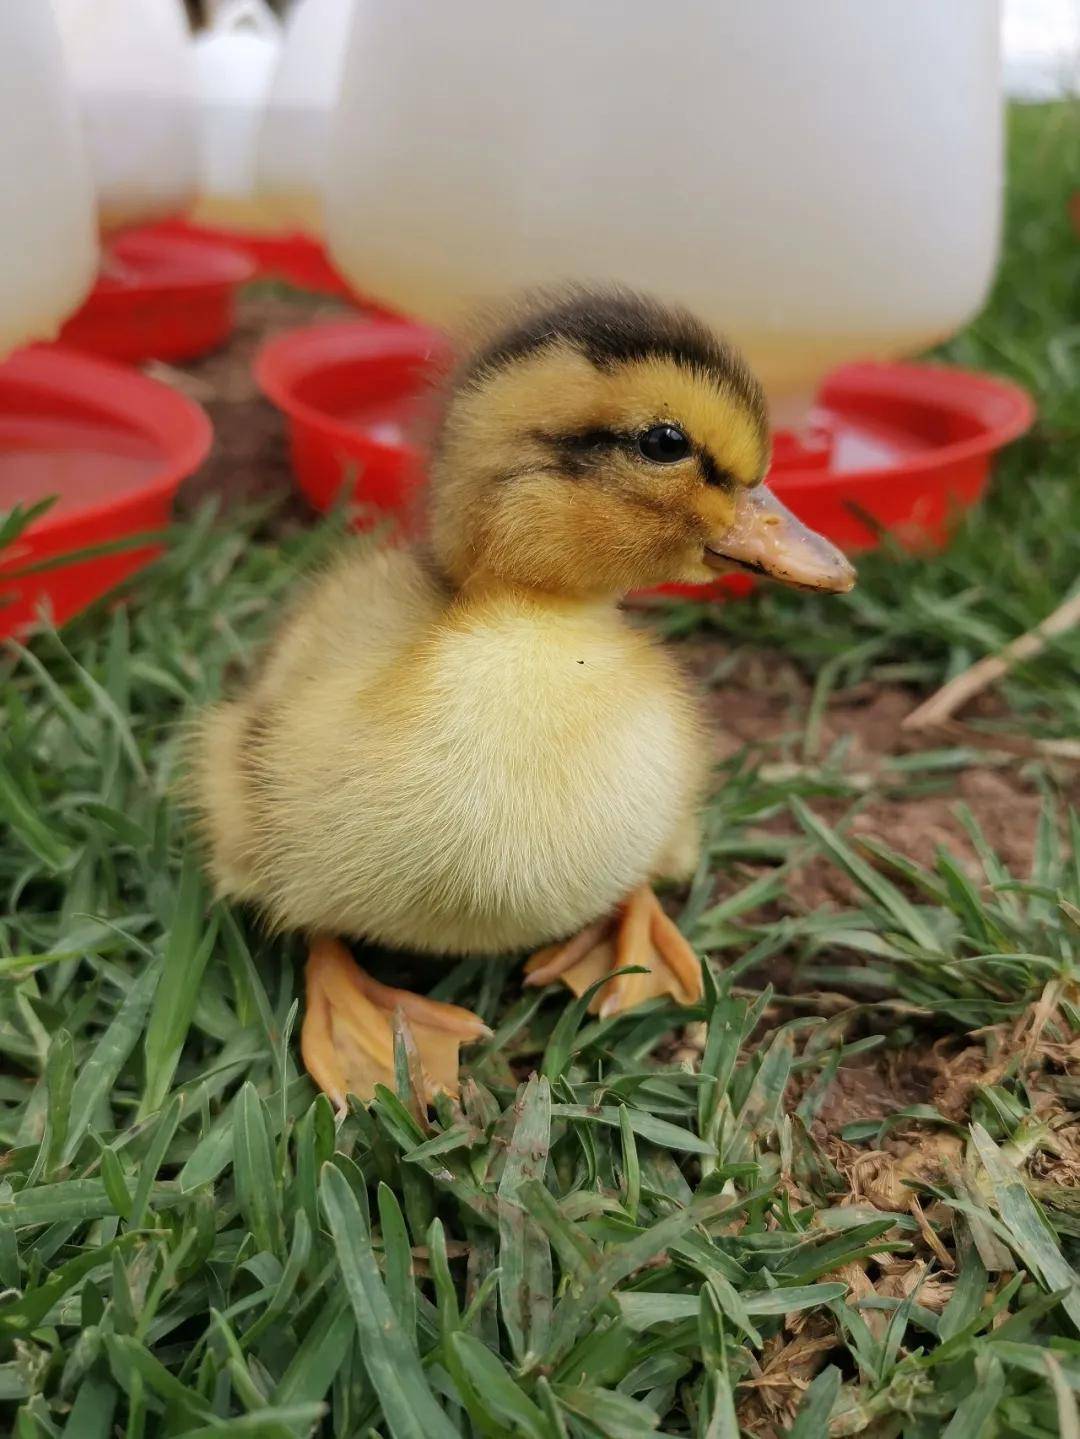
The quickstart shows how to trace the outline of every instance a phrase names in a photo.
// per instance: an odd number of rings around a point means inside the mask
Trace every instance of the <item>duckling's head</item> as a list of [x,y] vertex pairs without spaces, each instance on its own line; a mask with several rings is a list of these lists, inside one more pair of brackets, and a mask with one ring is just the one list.
[[431,540],[437,565],[457,586],[480,576],[569,596],[606,596],[666,583],[699,583],[729,569],[747,570],[810,589],[847,591],[855,573],[838,550],[801,524],[761,483],[771,455],[766,409],[761,387],[738,353],[689,314],[627,291],[576,291],[530,299],[474,352],[456,376],[432,468]]

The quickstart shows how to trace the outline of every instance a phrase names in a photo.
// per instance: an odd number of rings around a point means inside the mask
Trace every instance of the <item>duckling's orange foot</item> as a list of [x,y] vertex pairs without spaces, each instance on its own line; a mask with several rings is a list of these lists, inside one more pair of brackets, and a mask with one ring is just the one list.
[[340,941],[320,937],[311,944],[307,966],[307,1003],[300,1041],[304,1062],[313,1079],[341,1109],[349,1093],[366,1102],[373,1097],[376,1083],[394,1088],[394,1021],[399,1014],[414,1042],[424,1100],[429,1102],[438,1091],[458,1096],[459,1046],[492,1036],[487,1026],[471,1011],[381,984],[360,968]]
[[684,1005],[696,1003],[704,994],[700,962],[696,954],[658,902],[650,886],[642,886],[626,900],[615,917],[589,926],[571,939],[536,952],[526,963],[526,986],[543,986],[559,978],[578,996],[608,973],[631,965],[643,968],[646,973],[618,974],[594,995],[589,1011],[607,1017],[624,1012],[652,998],[668,994]]

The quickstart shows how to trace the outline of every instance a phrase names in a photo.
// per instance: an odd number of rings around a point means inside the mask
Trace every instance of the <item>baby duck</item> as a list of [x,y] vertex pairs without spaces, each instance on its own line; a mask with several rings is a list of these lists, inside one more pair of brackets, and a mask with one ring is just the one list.
[[579,994],[611,971],[638,965],[645,973],[619,974],[598,990],[593,1007],[607,1016],[664,993],[691,1004],[702,994],[700,961],[652,894],[652,880],[687,878],[695,869],[709,758],[702,716],[692,686],[652,636],[628,625],[617,602],[629,591],[741,569],[813,590],[848,591],[855,573],[839,551],[803,525],[761,485],[771,450],[763,391],[736,351],[688,314],[626,291],[576,291],[530,299],[468,357],[455,376],[430,465],[429,534],[423,548],[379,550],[358,542],[303,595],[244,694],[207,712],[198,729],[193,760],[194,795],[219,893],[257,904],[271,924],[310,935],[302,1051],[311,1076],[339,1104],[393,1080],[393,1023],[400,1012],[412,1031],[428,1090],[456,1090],[459,1046],[490,1033],[473,1013],[381,984],[357,966],[337,935],[443,955],[536,950],[526,968],[530,986],[560,979]]

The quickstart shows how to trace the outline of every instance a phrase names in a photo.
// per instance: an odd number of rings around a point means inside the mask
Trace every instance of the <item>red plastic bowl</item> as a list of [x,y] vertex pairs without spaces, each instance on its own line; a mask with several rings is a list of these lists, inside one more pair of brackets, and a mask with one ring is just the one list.
[[160,546],[148,545],[83,560],[38,573],[19,574],[26,569],[79,550],[161,530],[169,518],[172,500],[180,481],[200,466],[211,445],[211,424],[201,409],[183,395],[130,369],[54,346],[36,346],[18,352],[0,366],[0,512],[56,494],[57,502],[0,556],[0,636],[13,635],[32,625],[44,603],[57,624],[63,622],[154,558]]
[[[842,547],[858,551],[876,545],[878,526],[912,547],[946,544],[957,509],[969,508],[980,500],[989,481],[992,455],[1029,429],[1036,413],[1033,399],[1022,387],[985,374],[938,365],[862,363],[839,368],[826,381],[818,399],[818,419],[831,441],[831,454],[826,468],[804,468],[795,462],[775,468],[775,484],[789,504]],[[859,515],[861,509],[877,523],[869,526]]]
[[[943,546],[957,514],[977,502],[986,488],[993,454],[1029,427],[1035,411],[1030,396],[1017,386],[989,376],[940,366],[866,363],[839,368],[826,381],[806,436],[777,435],[769,484],[803,521],[853,553],[875,547],[884,531],[911,549]],[[264,391],[290,418],[294,470],[301,488],[319,509],[330,505],[349,475],[356,475],[358,495],[380,509],[401,509],[422,473],[421,454],[409,438],[414,411],[425,391],[424,371],[434,360],[445,364],[448,343],[435,332],[401,322],[351,320],[292,331],[270,342],[257,357],[256,375]],[[744,592],[752,586],[746,576],[728,576],[706,586],[669,586],[664,592],[704,598]]]
[[254,277],[256,265],[242,251],[219,244],[197,243],[142,229],[117,237],[110,246],[108,261],[83,307],[64,324],[60,338],[65,345],[112,359],[133,363],[154,359],[174,361],[191,359],[223,346],[234,327],[236,288]]
[[323,511],[333,505],[344,485],[349,483],[363,523],[373,512],[407,514],[418,484],[423,480],[423,451],[416,442],[432,372],[449,359],[448,341],[435,330],[402,321],[352,319],[289,331],[266,344],[255,359],[255,377],[266,396],[288,416],[292,463],[300,488],[315,507]]
[[169,220],[146,232],[167,236],[210,247],[224,245],[244,253],[251,261],[259,278],[279,280],[316,293],[353,298],[352,290],[331,263],[322,244],[301,231],[265,232],[200,225],[181,220]]

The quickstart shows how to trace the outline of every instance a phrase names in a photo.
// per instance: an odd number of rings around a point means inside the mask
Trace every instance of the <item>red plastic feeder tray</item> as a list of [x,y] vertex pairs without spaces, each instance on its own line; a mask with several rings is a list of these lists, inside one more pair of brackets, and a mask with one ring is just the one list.
[[[982,374],[934,365],[860,363],[839,368],[826,380],[806,434],[777,434],[769,484],[799,518],[851,553],[874,548],[882,531],[910,549],[942,547],[958,513],[978,502],[987,486],[993,454],[1028,428],[1035,412],[1030,396],[1016,385]],[[436,332],[401,322],[351,320],[294,330],[270,342],[257,358],[256,375],[264,391],[290,418],[294,470],[301,488],[318,508],[330,506],[345,481],[352,480],[357,498],[378,510],[399,511],[422,474],[422,457],[413,438],[425,389],[425,370],[447,360],[447,341]],[[747,591],[749,577],[732,575],[707,585],[668,587],[665,592],[708,598]]]
[[116,239],[109,248],[107,261],[87,301],[64,325],[60,338],[65,345],[115,360],[137,363],[153,359],[172,361],[190,360],[224,346],[234,328],[236,288],[254,277],[256,266],[242,251],[219,244],[197,243],[150,231],[133,231]]
[[210,447],[212,430],[204,411],[183,395],[130,369],[56,347],[38,346],[19,351],[0,366],[0,511],[56,495],[55,504],[0,556],[0,636],[12,636],[33,624],[43,604],[59,624],[142,567],[159,552],[159,545],[139,546],[34,573],[21,572],[73,552],[161,530],[169,520],[172,501],[180,481],[200,466]]

